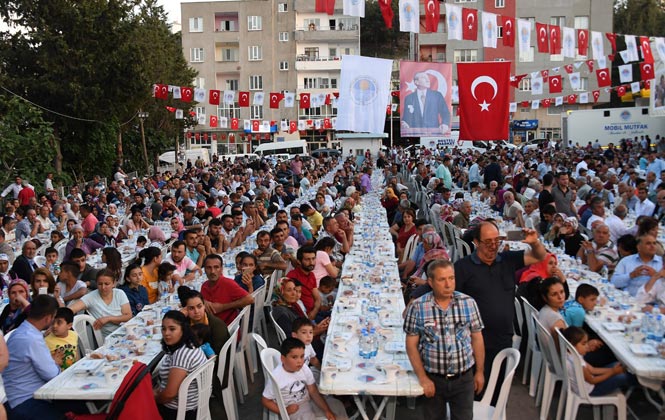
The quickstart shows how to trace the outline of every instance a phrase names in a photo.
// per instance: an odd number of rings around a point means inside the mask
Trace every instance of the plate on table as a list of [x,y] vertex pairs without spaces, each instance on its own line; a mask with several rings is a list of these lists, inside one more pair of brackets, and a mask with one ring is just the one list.
[[368,384],[383,384],[387,383],[386,379],[383,377],[376,376],[372,375],[362,375],[357,378],[360,382]]
[[639,356],[652,356],[659,355],[655,347],[649,344],[643,344],[635,343],[629,345],[630,350],[635,354]]
[[403,320],[399,318],[381,318],[380,322],[382,326],[387,327],[401,327],[403,324]]
[[388,353],[391,353],[406,352],[405,342],[387,342],[384,347],[384,351]]
[[77,363],[73,366],[71,368],[75,374],[91,374],[95,372],[101,368],[104,364],[104,359],[83,359]]
[[621,332],[625,331],[625,326],[623,323],[615,322],[603,322],[602,324],[605,329],[610,332]]

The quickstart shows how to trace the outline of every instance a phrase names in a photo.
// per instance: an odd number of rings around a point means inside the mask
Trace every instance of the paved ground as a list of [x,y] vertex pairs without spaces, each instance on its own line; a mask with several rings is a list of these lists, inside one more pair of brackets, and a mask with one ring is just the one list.
[[[534,420],[539,418],[540,408],[535,406],[535,399],[528,395],[528,387],[521,384],[521,365],[514,378],[507,408],[507,420]],[[240,419],[262,419],[261,395],[264,383],[262,374],[259,368],[259,372],[255,378],[255,382],[249,386],[249,393],[244,404],[239,406]],[[629,406],[640,420],[658,420],[657,410],[647,402],[641,390],[636,390],[628,401]],[[395,418],[399,420],[406,419],[422,419],[423,416],[418,399],[416,403],[416,408],[412,410],[406,406],[406,400],[399,399]],[[583,406],[576,418],[584,420],[593,418],[592,409]],[[549,418],[554,419],[556,412],[558,389],[555,393],[555,400],[552,404]],[[277,343],[274,339],[269,343]]]

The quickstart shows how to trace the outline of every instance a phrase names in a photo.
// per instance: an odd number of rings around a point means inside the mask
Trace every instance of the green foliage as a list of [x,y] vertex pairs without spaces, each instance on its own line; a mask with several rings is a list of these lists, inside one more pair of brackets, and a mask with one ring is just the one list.
[[44,120],[39,109],[23,101],[13,97],[0,96],[0,151],[0,185],[6,185],[14,176],[19,175],[28,180],[39,190],[48,172],[53,172],[53,161],[55,153],[51,144],[53,140],[53,131],[50,124]]
[[365,18],[361,19],[361,51],[363,56],[377,57],[382,58],[401,58],[405,57],[408,49],[409,39],[409,34],[404,32],[399,32],[399,21],[398,0],[392,0],[393,18],[393,28],[389,30],[386,26],[377,0],[367,0],[365,10]]
[[[132,130],[138,130],[135,115],[140,109],[151,114],[146,121],[146,129],[159,131],[156,139],[176,138],[180,130],[173,122],[173,116],[163,106],[173,104],[152,99],[152,83],[159,82],[177,85],[190,85],[196,73],[187,66],[182,53],[179,35],[171,34],[163,9],[153,0],[52,0],[46,1],[0,0],[0,16],[10,27],[0,34],[0,84],[38,104],[58,113],[79,118],[74,119],[46,111],[42,117],[52,124],[54,135],[53,149],[60,147],[62,157],[56,159],[55,169],[89,180],[93,174],[110,175],[112,165],[117,159],[116,146],[119,133],[124,136]],[[156,141],[148,143],[156,149],[167,148],[165,141]],[[192,104],[175,104],[187,110]]]
[[653,36],[663,36],[665,33],[665,12],[661,0],[619,0],[615,2],[615,10],[613,22],[614,27],[613,32],[621,34],[631,34]]

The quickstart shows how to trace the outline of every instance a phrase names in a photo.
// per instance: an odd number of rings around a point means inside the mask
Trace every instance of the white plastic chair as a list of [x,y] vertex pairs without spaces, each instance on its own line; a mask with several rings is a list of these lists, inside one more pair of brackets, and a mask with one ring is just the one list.
[[546,329],[534,315],[532,315],[536,328],[538,344],[544,359],[543,399],[541,403],[540,420],[546,420],[549,416],[550,407],[557,382],[562,381],[562,386],[555,420],[560,419],[563,411],[564,403],[566,396],[566,389],[563,385],[564,378],[563,367],[556,346],[550,332]]
[[81,346],[80,353],[83,357],[87,350],[93,351],[104,344],[104,338],[100,330],[95,330],[93,327],[94,322],[96,321],[94,317],[86,314],[75,315],[73,322],[73,330],[77,333]]
[[400,263],[403,263],[411,259],[412,256],[418,243],[418,235],[414,234],[409,237],[405,246]]
[[[524,377],[526,377],[530,362],[531,367],[530,371],[529,388],[529,395],[532,397],[536,397],[537,390],[539,382],[539,375],[542,365],[542,354],[537,344],[536,337],[535,326],[532,319],[532,313],[537,317],[538,311],[523,297],[521,297],[522,301],[526,320],[528,337],[527,354],[524,365]],[[536,402],[538,405],[538,397]]]
[[46,257],[44,256],[38,255],[33,258],[34,263],[40,268],[42,268],[46,267]]
[[[222,394],[223,403],[227,416],[227,420],[236,420],[239,418],[237,406],[237,401],[235,397],[233,374],[236,352],[234,351],[238,333],[239,323],[234,324],[232,323],[228,329],[230,335],[229,339],[225,342],[220,351],[218,368],[217,372],[217,376],[221,385],[223,386],[225,377],[228,377],[227,386],[221,390]],[[228,372],[226,369],[226,361],[228,357]]]
[[[568,395],[566,402],[564,417],[567,420],[572,420],[576,419],[578,410],[580,405],[585,404],[594,406],[594,418],[596,418],[596,410],[598,406],[608,406],[611,411],[611,406],[615,406],[617,410],[617,416],[618,420],[627,420],[627,407],[626,398],[624,394],[620,392],[612,395],[593,397],[589,396],[585,386],[583,368],[581,362],[581,357],[573,345],[568,342],[561,332],[557,330],[562,365],[567,366],[569,354],[572,361],[575,380],[578,385],[577,393],[571,386],[572,381],[568,376],[568,369],[564,367],[564,386],[566,387]],[[612,419],[614,416],[603,416]]]
[[[506,420],[506,408],[514,374],[520,359],[520,354],[518,350],[511,348],[507,348],[498,353],[493,361],[490,375],[485,392],[481,401],[474,401],[473,414],[474,419],[502,420]],[[506,360],[505,375],[503,381],[500,385],[500,390],[496,405],[491,407],[491,403],[503,360]]]
[[286,334],[279,324],[276,321],[273,316],[272,311],[271,309],[269,313],[271,320],[275,329],[278,340],[278,344],[281,345],[282,343],[286,338]]
[[287,413],[286,406],[284,402],[278,385],[273,375],[273,371],[279,364],[281,360],[281,354],[276,349],[268,348],[261,351],[260,356],[264,371],[266,374],[265,380],[270,382],[275,400],[279,408],[281,414],[277,415],[276,413],[270,412],[268,418],[271,420],[289,420],[290,418],[289,414]]
[[189,388],[192,382],[196,380],[197,393],[198,397],[197,412],[196,416],[197,420],[211,420],[211,416],[209,406],[209,402],[212,391],[212,380],[214,371],[215,357],[212,357],[189,374],[187,376],[180,385],[178,393],[178,407],[176,420],[184,420],[186,415],[186,408]]
[[513,336],[513,348],[519,350],[520,350],[522,339],[523,334],[524,336],[523,326],[524,316],[522,306],[519,301],[517,297],[514,300],[515,312],[517,320],[518,326],[518,331]]
[[[254,291],[252,295],[254,299],[254,303],[252,306],[253,319],[250,327],[249,332],[259,332],[266,335],[265,331],[261,331],[261,321],[265,318],[263,307],[264,309],[265,296],[266,290],[265,285]],[[251,358],[250,366],[252,367],[250,374],[251,381],[254,382],[254,373],[258,372],[258,360],[255,346],[249,345],[245,349],[245,354],[247,358]]]
[[55,245],[55,248],[58,252],[58,261],[59,263],[63,262],[66,251],[66,246],[68,241],[65,239],[63,239]]
[[236,353],[234,371],[234,376],[238,390],[237,398],[242,405],[244,402],[244,396],[249,394],[247,375],[250,374],[253,383],[253,367],[251,364],[251,357],[248,357],[249,369],[249,373],[245,363],[245,357],[248,345],[249,329],[249,322],[251,306],[246,306],[236,317],[240,319],[239,326],[239,332],[238,341],[235,350]]

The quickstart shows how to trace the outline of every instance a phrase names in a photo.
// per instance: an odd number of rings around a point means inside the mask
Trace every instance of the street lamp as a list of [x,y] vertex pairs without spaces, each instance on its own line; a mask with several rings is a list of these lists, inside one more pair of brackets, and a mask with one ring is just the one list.
[[141,138],[142,142],[144,159],[146,168],[146,174],[150,173],[149,172],[149,163],[148,159],[147,148],[145,139],[144,124],[144,120],[148,118],[149,114],[148,112],[144,112],[140,110],[139,111],[136,116],[139,118],[141,133]]

